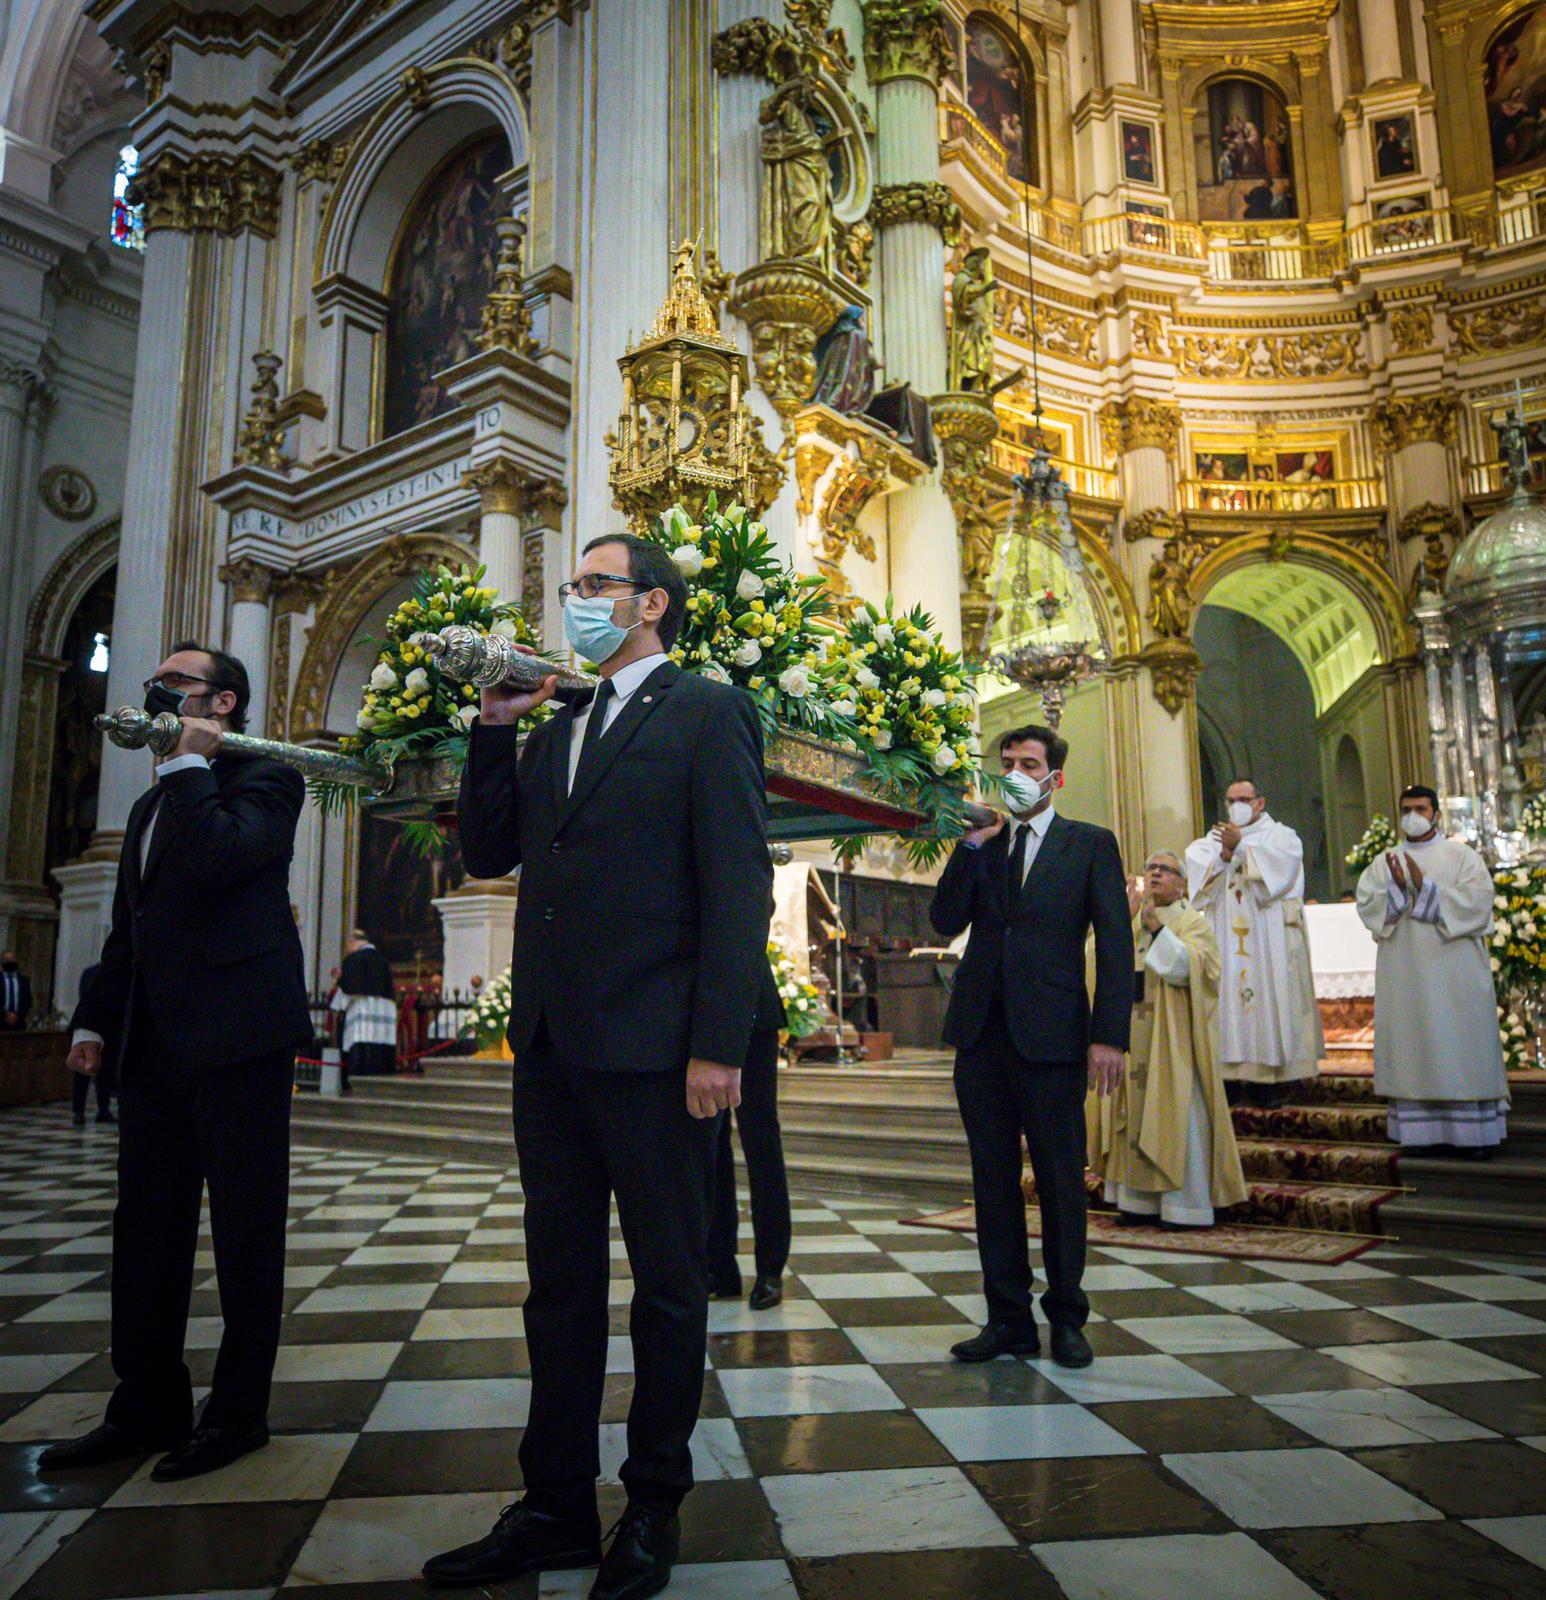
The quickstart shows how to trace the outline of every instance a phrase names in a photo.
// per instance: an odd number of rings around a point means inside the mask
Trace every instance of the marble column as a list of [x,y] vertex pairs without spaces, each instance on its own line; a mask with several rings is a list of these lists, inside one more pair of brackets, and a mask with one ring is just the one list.
[[1432,531],[1451,548],[1464,524],[1459,514],[1458,463],[1460,403],[1448,392],[1393,396],[1375,405],[1369,417],[1376,453],[1384,459],[1390,527],[1395,534],[1392,566],[1404,588],[1409,586],[1428,549],[1426,535]]
[[1396,0],[1358,0],[1358,20],[1364,67],[1365,87],[1390,80],[1399,80],[1403,77],[1399,33],[1396,11]]
[[270,659],[270,608],[273,571],[252,560],[242,560],[222,568],[220,576],[230,589],[230,605],[226,649],[246,666],[251,691],[247,717],[248,730],[260,735],[266,726]]
[[[947,378],[945,251],[942,231],[950,226],[949,199],[940,185],[937,115],[939,81],[950,55],[939,14],[929,0],[869,0],[865,7],[865,60],[877,98],[877,162],[880,196],[905,190],[916,203],[892,206],[882,197],[877,244],[881,349],[888,383],[908,380],[916,392],[930,397],[944,391]],[[891,588],[900,607],[922,603],[933,613],[941,636],[952,649],[961,646],[960,592],[962,584],[954,514],[936,473],[886,499]]]
[[468,471],[463,481],[480,492],[479,558],[485,569],[485,585],[494,588],[501,602],[513,602],[521,599],[521,511],[524,493],[530,475],[516,463],[498,457]]
[[1101,57],[1105,87],[1138,84],[1138,48],[1134,0],[1100,0],[1098,12],[1100,28]]

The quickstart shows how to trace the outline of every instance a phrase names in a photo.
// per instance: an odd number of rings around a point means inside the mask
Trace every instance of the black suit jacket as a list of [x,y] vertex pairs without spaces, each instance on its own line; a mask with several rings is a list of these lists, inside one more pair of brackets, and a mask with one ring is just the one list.
[[[298,772],[277,762],[228,754],[216,755],[210,769],[189,769],[166,775],[135,803],[125,830],[109,931],[94,982],[83,989],[71,1027],[91,1029],[124,1054],[136,995],[170,1051],[199,1067],[232,1064],[300,1044],[312,1037],[299,936],[290,907],[287,878],[305,785]],[[160,796],[143,875],[139,859],[147,815]]]
[[536,728],[474,724],[458,807],[463,858],[471,874],[492,879],[521,866],[516,912],[509,1044],[518,1059],[529,1049],[542,1021],[558,1053],[573,1066],[620,1072],[683,1070],[691,1057],[739,1068],[745,1056],[766,962],[771,878],[760,723],[749,695],[664,663],[634,692],[567,787],[572,706]]
[[[1116,840],[1109,830],[1054,815],[1021,890],[1011,896],[1007,879],[1008,827],[978,849],[958,845],[938,883],[931,907],[932,924],[945,938],[955,938],[970,925],[970,939],[955,978],[944,1030],[944,1041],[959,1049],[970,1048],[979,1037],[1000,994],[1016,1052],[1034,1061],[1069,1062],[1083,1059],[1091,1042],[1127,1049],[1131,1020],[1134,950],[1123,869]],[[1085,989],[1085,943],[1092,927],[1095,935],[1095,995],[1092,1009]]]
[[[15,976],[17,981],[18,995],[17,1003],[14,1009],[18,1020],[13,1025],[6,1021],[6,1008],[0,1003],[0,1030],[8,1029],[14,1031],[25,1029],[33,1002],[32,986],[28,975],[18,972]],[[0,992],[3,992],[3,984],[0,984]]]

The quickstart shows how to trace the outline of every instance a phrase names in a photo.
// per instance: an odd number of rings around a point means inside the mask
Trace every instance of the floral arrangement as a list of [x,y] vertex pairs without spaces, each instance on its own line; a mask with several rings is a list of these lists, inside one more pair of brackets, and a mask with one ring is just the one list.
[[1494,867],[1493,929],[1490,938],[1490,960],[1498,1002],[1505,1063],[1510,1068],[1537,1066],[1535,1041],[1529,1019],[1534,1015],[1546,973],[1546,865]]
[[484,985],[473,1008],[466,1031],[470,1031],[480,1051],[497,1049],[504,1038],[508,1028],[512,1002],[511,985],[511,968],[507,967],[501,974]]
[[[971,782],[984,782],[975,748],[973,672],[957,653],[947,649],[934,631],[933,619],[920,607],[898,614],[889,595],[883,610],[866,601],[854,612],[847,634],[831,641],[823,668],[823,684],[834,714],[855,724],[858,746],[868,754],[872,771],[885,792],[920,803],[933,826],[932,832],[946,837],[960,831],[961,807]],[[907,841],[914,863],[925,866],[943,851],[942,837]],[[862,840],[839,841],[838,852],[852,859],[862,847]]]
[[757,702],[768,733],[778,721],[830,736],[836,733],[828,707],[817,691],[828,640],[812,626],[831,609],[819,577],[800,576],[782,562],[765,528],[737,503],[720,512],[711,492],[702,523],[693,523],[684,509],[675,505],[660,519],[654,537],[668,550],[688,585],[687,619],[670,655],[682,668],[747,690]]
[[1359,873],[1381,854],[1397,847],[1400,842],[1389,818],[1382,814],[1376,814],[1371,819],[1363,835],[1345,857],[1347,866]]
[[1518,1010],[1500,1003],[1498,1009],[1499,1026],[1505,1071],[1517,1071],[1535,1068],[1538,1064],[1533,1040],[1527,1027]]
[[820,993],[812,983],[799,977],[793,959],[786,954],[778,943],[770,942],[768,946],[769,963],[785,1009],[786,1027],[791,1038],[799,1039],[817,1030],[822,1024],[822,1007]]
[[1519,822],[1521,831],[1534,840],[1546,836],[1546,792],[1533,797],[1526,803],[1521,812]]

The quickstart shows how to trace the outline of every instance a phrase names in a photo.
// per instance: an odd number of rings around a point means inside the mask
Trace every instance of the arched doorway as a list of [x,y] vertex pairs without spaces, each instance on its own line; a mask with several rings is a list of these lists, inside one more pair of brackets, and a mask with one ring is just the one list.
[[1306,893],[1313,899],[1331,899],[1349,887],[1343,856],[1364,830],[1371,810],[1385,810],[1413,755],[1403,748],[1402,718],[1391,718],[1391,697],[1401,693],[1389,665],[1405,652],[1405,623],[1381,589],[1379,573],[1355,574],[1346,552],[1316,549],[1274,560],[1242,543],[1238,551],[1222,550],[1199,571],[1200,604],[1192,637],[1205,666],[1196,690],[1205,816],[1220,815],[1224,788],[1235,778],[1249,776],[1259,784],[1275,817],[1298,831],[1305,848]]
[[83,595],[64,631],[52,741],[51,777],[44,849],[44,881],[50,881],[53,869],[77,858],[87,849],[96,827],[103,738],[93,727],[93,717],[105,710],[116,582],[116,566],[99,575]]

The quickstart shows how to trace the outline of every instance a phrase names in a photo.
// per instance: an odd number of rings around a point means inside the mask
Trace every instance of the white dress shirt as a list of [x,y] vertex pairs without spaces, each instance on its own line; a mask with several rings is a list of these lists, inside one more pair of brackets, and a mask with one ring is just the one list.
[[1022,876],[1022,886],[1028,876],[1055,813],[1052,803],[1048,803],[1042,810],[1029,818],[1011,817],[1008,847],[1012,854],[1020,829],[1030,830],[1026,839]]
[[[617,671],[612,677],[613,692],[606,707],[601,733],[603,739],[626,704],[649,676],[670,657],[664,652],[656,652],[640,658]],[[572,789],[584,743],[585,733],[594,705],[594,699],[574,716],[570,737],[568,757],[568,788]]]

